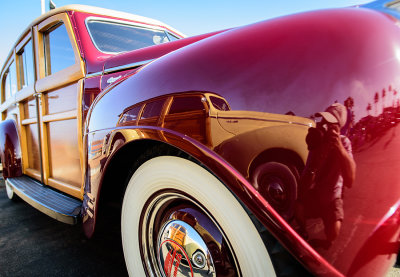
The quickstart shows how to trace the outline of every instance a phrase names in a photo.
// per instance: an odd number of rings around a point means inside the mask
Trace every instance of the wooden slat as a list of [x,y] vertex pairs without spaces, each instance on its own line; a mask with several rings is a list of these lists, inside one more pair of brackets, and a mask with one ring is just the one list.
[[53,178],[48,178],[48,185],[52,187],[62,191],[68,194],[80,199],[83,199],[83,196],[82,196],[80,187],[71,186],[70,184],[57,180]]
[[77,118],[77,111],[75,110],[71,111],[70,111],[59,113],[48,115],[43,116],[43,122],[51,122],[64,120],[73,119]]
[[40,181],[41,179],[40,172],[36,170],[30,168],[26,168],[28,169],[25,169],[25,174],[31,177]]
[[37,118],[28,118],[30,119],[25,119],[21,121],[21,124],[24,125],[34,124],[37,123]]
[[80,161],[81,171],[81,193],[83,196],[84,190],[84,188],[83,183],[84,185],[85,169],[86,164],[84,161],[83,138],[83,109],[82,105],[83,101],[83,79],[78,81],[77,88],[77,108],[78,106],[77,115],[77,132],[78,144]]
[[25,117],[24,105],[20,103],[19,108],[19,127],[21,138],[20,138],[22,157],[22,168],[24,173],[25,171],[25,169],[29,167],[29,160],[27,143],[26,136],[26,132],[25,128],[26,128],[23,123],[23,120]]

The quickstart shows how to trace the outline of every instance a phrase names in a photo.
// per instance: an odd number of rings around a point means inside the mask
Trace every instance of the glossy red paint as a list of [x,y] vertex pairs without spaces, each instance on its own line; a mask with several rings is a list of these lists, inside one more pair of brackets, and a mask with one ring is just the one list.
[[[313,12],[284,17],[231,30],[207,38],[162,57],[143,67],[129,78],[99,96],[92,107],[87,131],[89,178],[87,185],[88,192],[97,196],[102,183],[102,172],[106,171],[112,157],[113,152],[91,151],[91,145],[102,144],[104,149],[107,143],[105,139],[115,132],[130,134],[125,136],[125,143],[143,140],[153,140],[167,143],[185,151],[197,159],[224,182],[229,188],[287,249],[316,275],[328,275],[364,276],[366,269],[374,268],[385,269],[393,263],[399,248],[398,243],[398,203],[400,196],[400,184],[396,174],[400,169],[398,154],[400,142],[397,132],[398,126],[399,102],[397,91],[400,87],[400,31],[394,20],[383,14],[369,10],[352,8]],[[121,113],[129,106],[164,94],[193,92],[194,91],[215,93],[226,99],[233,111],[248,111],[280,115],[291,114],[305,118],[314,118],[314,114],[323,111],[333,103],[338,102],[346,105],[352,127],[341,129],[351,141],[356,168],[355,177],[349,189],[344,189],[344,215],[337,237],[333,240],[328,240],[325,233],[327,228],[320,217],[308,219],[304,231],[308,234],[301,237],[293,230],[298,226],[294,219],[284,220],[252,185],[250,179],[232,165],[241,163],[243,153],[255,146],[242,139],[239,150],[227,153],[194,140],[187,134],[163,128],[159,125],[144,127],[117,127]],[[94,222],[91,218],[84,226],[87,233],[91,234]],[[372,245],[391,245],[381,252]],[[390,224],[390,236],[382,235]],[[379,276],[380,272],[369,272],[369,276]],[[258,129],[264,128],[262,121],[257,118],[259,122]],[[340,166],[333,159],[331,167]],[[227,123],[236,124],[235,119]],[[393,216],[387,216],[394,209]]]
[[136,68],[129,70],[119,71],[107,74],[103,74],[101,77],[101,90],[103,90],[108,87],[108,86],[113,85],[121,81],[130,75],[134,73],[137,69]]
[[3,167],[3,176],[4,178],[21,176],[22,174],[21,155],[20,142],[15,122],[11,118],[0,123],[0,154],[1,160]]
[[[82,57],[86,62],[86,73],[88,74],[100,72],[103,70],[104,61],[114,55],[111,54],[103,53],[98,50],[93,44],[87,29],[86,28],[85,19],[91,16],[102,17],[97,15],[77,12],[69,12],[69,16],[75,32],[75,36],[77,37],[77,41],[79,41],[78,46],[81,47],[80,49]],[[111,18],[110,16],[105,18]]]
[[104,69],[108,69],[129,64],[130,63],[139,63],[145,61],[149,61],[160,57],[173,51],[181,48],[196,42],[215,35],[224,31],[218,31],[214,32],[205,34],[182,39],[167,43],[157,45],[119,54],[109,59],[105,62]]
[[84,86],[82,98],[82,115],[83,113],[82,119],[83,123],[85,122],[87,114],[91,105],[94,101],[96,97],[100,94],[101,90],[101,76],[96,76],[96,77],[85,79],[84,84]]

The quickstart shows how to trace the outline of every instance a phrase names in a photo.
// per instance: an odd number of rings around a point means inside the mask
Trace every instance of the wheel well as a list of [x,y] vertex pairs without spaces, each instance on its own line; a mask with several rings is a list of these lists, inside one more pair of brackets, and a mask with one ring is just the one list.
[[174,148],[170,146],[160,142],[149,140],[140,140],[142,141],[131,142],[124,145],[113,155],[106,169],[106,172],[101,185],[101,195],[100,193],[101,205],[105,202],[118,202],[122,203],[123,196],[127,182],[133,173],[144,161],[141,160],[144,153],[146,153],[149,149]]
[[265,151],[260,154],[254,159],[249,168],[249,177],[251,178],[256,168],[260,165],[267,162],[272,162],[272,161],[281,163],[287,165],[292,171],[297,170],[297,172],[293,172],[298,179],[304,167],[304,163],[300,157],[297,153],[291,150],[280,148],[273,148]]
[[157,156],[165,155],[182,157],[198,163],[196,160],[184,152],[168,144],[151,140],[142,140],[125,144],[113,155],[107,167],[106,172],[101,185],[101,191],[99,201],[98,223],[103,220],[103,216],[109,217],[106,215],[112,212],[115,216],[116,209],[120,212],[126,186],[130,178],[137,168],[147,160]]
[[[120,218],[123,199],[127,183],[132,175],[142,163],[154,157],[166,155],[181,157],[192,161],[204,167],[200,162],[188,154],[172,146],[162,142],[147,140],[141,140],[123,145],[111,159],[106,172],[102,183],[98,217],[96,224],[96,230],[100,229],[100,236],[103,236],[103,232],[112,233],[116,235],[120,235]],[[297,272],[302,272],[302,276],[310,276],[303,272],[305,270],[293,257],[287,250],[283,248],[280,244],[247,208],[240,199],[235,196],[251,219],[259,233],[270,255],[275,269],[278,273],[282,271],[287,271],[290,264],[290,271]],[[296,160],[296,167],[302,168],[304,166],[299,156],[294,152],[282,149],[276,149],[276,151],[267,151],[258,157],[252,164],[254,170],[257,166],[256,162],[274,161],[292,164]],[[279,247],[279,251],[275,250]]]

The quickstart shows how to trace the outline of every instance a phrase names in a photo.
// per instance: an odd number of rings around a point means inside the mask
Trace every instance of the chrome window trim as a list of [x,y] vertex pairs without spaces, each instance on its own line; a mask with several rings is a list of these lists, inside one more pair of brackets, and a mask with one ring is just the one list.
[[99,76],[103,75],[102,74],[102,72],[95,72],[93,73],[87,74],[85,75],[85,79],[91,78]]
[[168,30],[164,28],[159,26],[149,25],[141,23],[135,23],[127,21],[114,19],[110,19],[101,17],[90,16],[85,19],[85,25],[88,32],[91,40],[96,49],[102,53],[115,55],[118,54],[126,52],[127,51],[121,52],[109,52],[100,50],[100,49],[93,38],[89,26],[88,28],[88,23],[91,21],[101,22],[114,24],[125,25],[143,29],[156,30],[158,31],[169,32]]
[[106,69],[102,72],[98,72],[87,74],[85,77],[86,79],[112,73],[125,70],[132,69],[146,64],[151,62],[155,60],[156,59],[151,59],[149,60],[148,60],[132,63],[119,66]]
[[129,69],[135,68],[151,62],[155,60],[156,59],[152,59],[148,60],[132,63],[115,67],[109,68],[104,70],[104,74],[108,74],[124,70]]

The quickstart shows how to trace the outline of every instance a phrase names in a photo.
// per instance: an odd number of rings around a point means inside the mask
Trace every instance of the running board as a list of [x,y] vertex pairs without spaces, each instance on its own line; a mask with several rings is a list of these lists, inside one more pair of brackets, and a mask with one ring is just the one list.
[[30,205],[51,217],[61,222],[73,225],[77,223],[81,208],[82,202],[76,199],[63,194],[52,189],[35,180],[25,176],[5,179],[6,181],[12,188],[15,193]]

